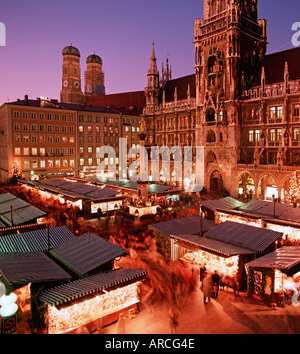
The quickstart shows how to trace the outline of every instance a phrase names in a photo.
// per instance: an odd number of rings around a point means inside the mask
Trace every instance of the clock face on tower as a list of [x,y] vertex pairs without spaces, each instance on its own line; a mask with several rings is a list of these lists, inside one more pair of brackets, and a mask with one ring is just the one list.
[[63,86],[66,87],[68,86],[68,81],[65,80],[63,83]]
[[74,84],[74,85],[77,89],[79,86],[79,82],[76,81]]

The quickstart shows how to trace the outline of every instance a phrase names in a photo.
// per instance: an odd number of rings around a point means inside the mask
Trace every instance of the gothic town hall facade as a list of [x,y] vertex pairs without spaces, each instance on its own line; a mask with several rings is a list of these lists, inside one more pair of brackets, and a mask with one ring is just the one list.
[[[293,171],[300,168],[300,64],[300,47],[266,56],[267,42],[267,20],[259,19],[257,0],[204,0],[204,19],[195,19],[194,36],[195,62],[195,71],[193,75],[171,80],[168,65],[161,79],[157,68],[154,44],[147,74],[146,105],[140,122],[145,132],[145,145],[149,150],[152,145],[172,147],[177,146],[204,146],[204,188],[208,191],[228,191],[233,198],[249,192],[255,198],[267,199],[273,196],[283,198],[289,187],[289,180]],[[172,184],[176,173],[171,164],[170,172],[160,170],[160,181]],[[163,174],[170,173],[169,177]]]

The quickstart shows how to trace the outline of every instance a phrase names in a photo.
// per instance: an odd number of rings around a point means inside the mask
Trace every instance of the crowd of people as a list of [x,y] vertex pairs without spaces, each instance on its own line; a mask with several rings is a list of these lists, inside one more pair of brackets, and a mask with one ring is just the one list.
[[207,299],[209,303],[211,298],[212,297],[217,298],[218,296],[219,289],[220,283],[220,276],[215,269],[214,274],[210,274],[206,269],[205,265],[203,265],[200,269],[200,286],[202,287],[203,295],[203,300],[205,304]]
[[219,289],[223,287],[223,291],[226,285],[232,287],[235,295],[238,291],[239,285],[236,279],[229,279],[222,277],[215,269],[213,272],[209,272],[206,268],[205,264],[200,267],[200,287],[203,293],[203,300],[205,304],[207,299],[209,303],[211,298],[217,298],[219,294]]

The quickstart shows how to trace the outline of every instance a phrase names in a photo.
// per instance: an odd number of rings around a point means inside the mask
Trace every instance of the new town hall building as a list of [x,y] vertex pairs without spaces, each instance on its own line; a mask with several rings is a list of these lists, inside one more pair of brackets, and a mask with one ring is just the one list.
[[[267,20],[258,19],[257,0],[204,0],[204,19],[195,19],[194,36],[195,60],[195,74],[188,76],[166,81],[161,86],[157,69],[154,45],[147,74],[146,103],[142,117],[142,125],[146,133],[145,146],[150,150],[151,145],[166,146],[204,146],[204,187],[208,190],[227,190],[234,198],[243,193],[250,193],[257,198],[283,197],[293,171],[300,168],[300,143],[299,139],[300,121],[300,47],[266,56],[267,42]],[[160,169],[160,180],[175,180],[176,170],[171,168],[169,177],[165,175],[166,171]]]

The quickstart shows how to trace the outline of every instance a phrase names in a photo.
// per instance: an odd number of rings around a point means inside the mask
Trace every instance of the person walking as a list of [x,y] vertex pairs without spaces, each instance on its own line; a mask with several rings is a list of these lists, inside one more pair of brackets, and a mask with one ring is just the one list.
[[169,311],[169,318],[170,324],[171,334],[177,334],[177,330],[178,322],[179,315],[177,309],[176,309],[173,307],[171,307]]
[[218,296],[219,287],[220,281],[220,277],[216,270],[215,270],[213,275],[212,276],[213,290],[214,294],[214,298],[217,298]]
[[117,334],[125,334],[126,332],[125,333],[126,321],[125,316],[122,312],[121,314],[120,312],[119,317],[117,324]]
[[205,275],[206,269],[206,265],[205,263],[202,267],[201,265],[200,272],[200,286],[204,285],[203,284],[203,280]]
[[212,290],[212,280],[210,274],[206,273],[205,274],[203,281],[203,289],[204,303],[206,303],[206,300],[207,298],[209,303],[210,301]]

